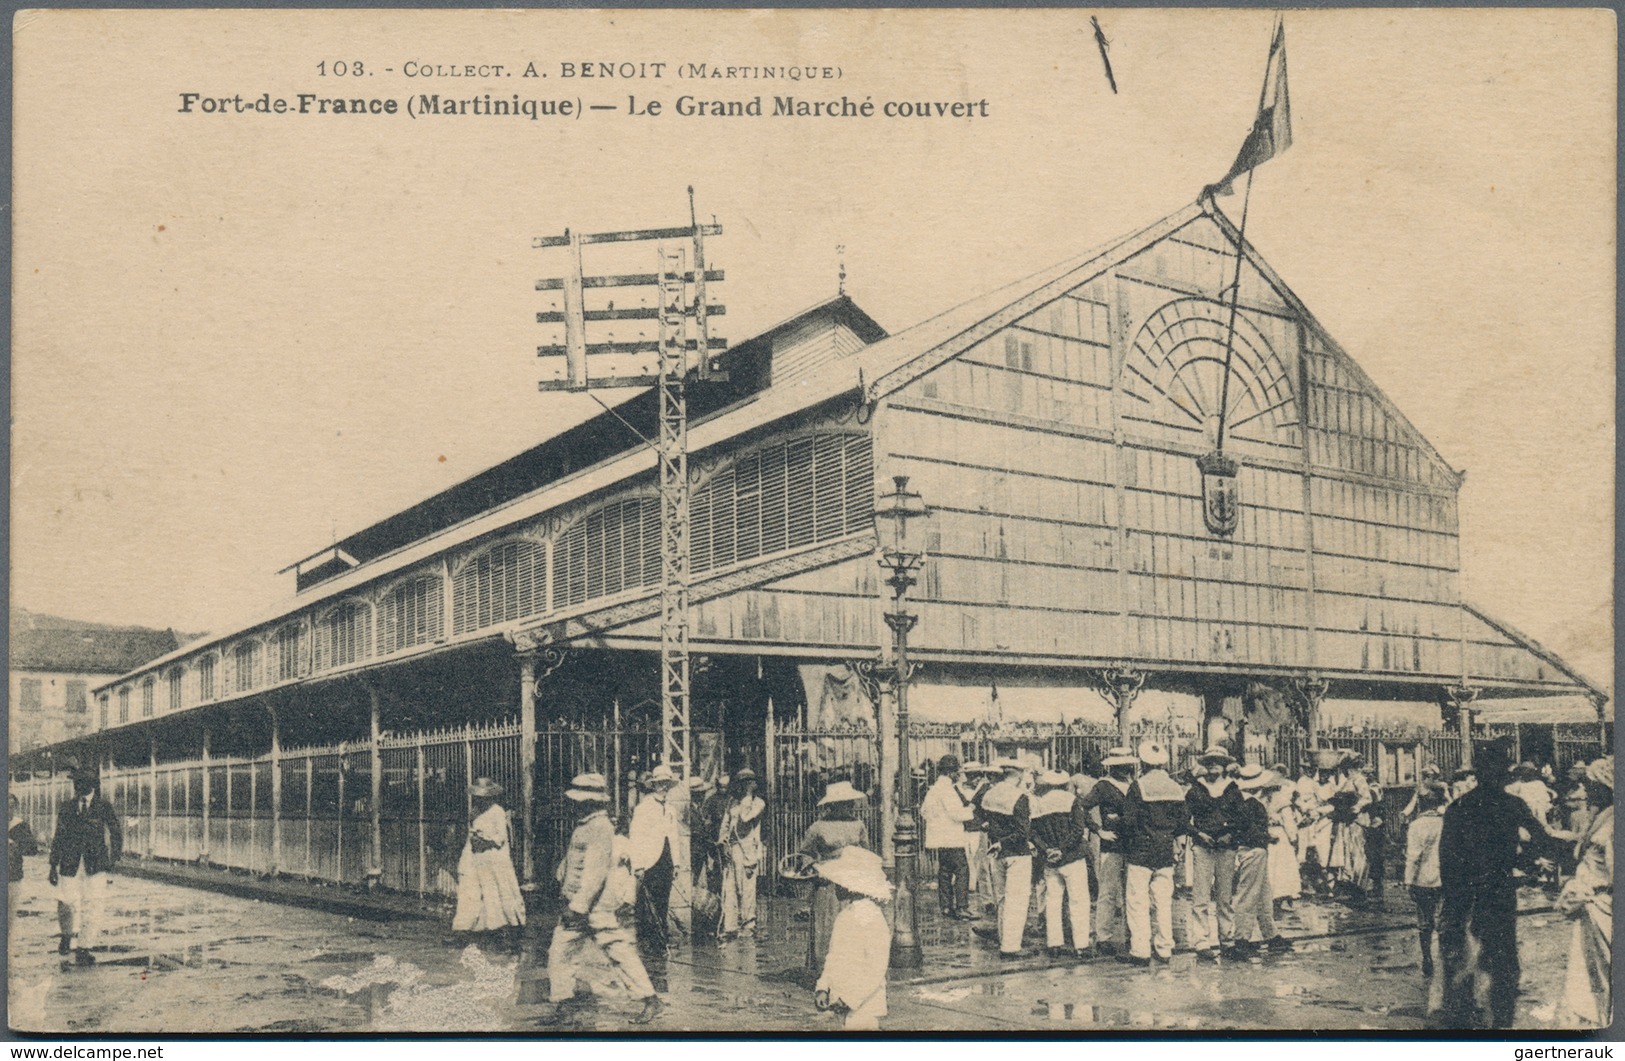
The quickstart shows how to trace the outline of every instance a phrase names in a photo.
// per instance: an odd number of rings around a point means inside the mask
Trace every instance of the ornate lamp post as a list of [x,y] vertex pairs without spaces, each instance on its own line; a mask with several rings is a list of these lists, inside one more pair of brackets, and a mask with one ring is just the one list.
[[919,618],[906,610],[905,598],[925,560],[923,549],[911,549],[906,536],[907,521],[929,514],[920,495],[907,489],[908,476],[893,476],[894,491],[878,496],[875,517],[879,546],[878,565],[889,575],[884,582],[892,588],[893,598],[884,618],[892,633],[891,663],[877,667],[877,677],[891,685],[896,706],[899,787],[893,840],[896,882],[891,966],[901,968],[918,968],[923,962],[918,936],[915,890],[919,834],[916,822],[912,764],[909,747],[909,721],[907,691],[915,668],[908,661],[908,634]]

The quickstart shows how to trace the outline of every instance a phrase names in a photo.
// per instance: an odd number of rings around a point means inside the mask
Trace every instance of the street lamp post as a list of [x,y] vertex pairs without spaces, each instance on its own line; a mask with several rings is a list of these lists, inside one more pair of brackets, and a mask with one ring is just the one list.
[[892,659],[881,677],[892,685],[896,707],[899,788],[893,840],[895,872],[894,926],[890,962],[896,968],[919,968],[922,963],[915,898],[918,842],[912,770],[909,745],[908,687],[914,672],[908,658],[908,635],[919,619],[906,610],[905,598],[925,560],[924,550],[910,549],[906,534],[908,520],[929,514],[920,495],[907,489],[908,476],[893,476],[894,491],[879,496],[875,516],[880,568],[890,574],[884,582],[892,588],[893,598],[884,618],[892,633]]

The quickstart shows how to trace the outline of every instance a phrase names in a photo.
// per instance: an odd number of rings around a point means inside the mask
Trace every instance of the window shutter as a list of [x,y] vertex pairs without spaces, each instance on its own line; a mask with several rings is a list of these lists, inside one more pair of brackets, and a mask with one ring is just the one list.
[[794,548],[811,543],[814,539],[815,486],[814,481],[814,442],[810,439],[795,439],[786,444],[785,457],[787,504],[787,547]]

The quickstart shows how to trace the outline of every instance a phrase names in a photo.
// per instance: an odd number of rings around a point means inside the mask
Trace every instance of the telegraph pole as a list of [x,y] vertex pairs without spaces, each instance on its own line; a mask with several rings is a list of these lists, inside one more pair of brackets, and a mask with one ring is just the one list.
[[[723,281],[723,271],[706,268],[704,238],[722,234],[720,224],[699,224],[694,209],[694,192],[689,187],[690,225],[681,227],[588,234],[572,232],[533,239],[534,249],[567,248],[564,276],[537,281],[537,291],[562,291],[563,310],[536,313],[537,323],[563,325],[563,343],[538,345],[537,356],[554,364],[559,374],[539,382],[540,391],[588,391],[611,387],[656,387],[659,403],[657,450],[661,532],[661,701],[664,762],[682,777],[688,776],[691,759],[688,612],[690,586],[686,390],[691,373],[697,381],[725,381],[719,358],[727,343],[710,335],[709,317],[723,315],[725,307],[707,302],[707,283]],[[582,249],[593,244],[652,242],[659,244],[657,272],[620,275],[585,275]],[[654,289],[655,306],[586,308],[587,292],[618,288]],[[598,342],[589,334],[610,321],[655,320],[659,326],[656,340],[615,341],[611,335]],[[684,268],[685,249],[692,259],[692,269]]]

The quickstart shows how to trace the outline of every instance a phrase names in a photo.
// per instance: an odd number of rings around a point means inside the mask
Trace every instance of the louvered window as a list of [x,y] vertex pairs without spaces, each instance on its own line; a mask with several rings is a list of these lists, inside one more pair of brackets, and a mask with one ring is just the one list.
[[198,666],[199,696],[201,701],[209,701],[214,699],[216,694],[215,657],[210,655],[204,657],[199,661]]
[[367,606],[357,602],[349,602],[336,607],[322,618],[317,630],[315,667],[319,670],[350,664],[366,657],[370,651],[371,639],[371,615]]
[[119,701],[118,716],[118,720],[121,724],[129,721],[130,713],[131,695],[131,691],[129,687],[123,687],[118,692]]
[[488,627],[521,617],[537,614],[545,610],[545,550],[541,545],[527,540],[504,543],[488,550],[469,562],[458,572],[453,585],[453,632],[459,634]]
[[168,709],[172,711],[180,709],[183,704],[183,668],[177,666],[169,671],[167,680],[168,686]]
[[[828,434],[786,440],[740,455],[730,466],[720,469],[690,500],[690,569],[700,573],[864,530],[872,527],[874,494],[871,442],[867,435]],[[579,519],[558,537],[553,547],[552,608],[566,608],[631,589],[659,583],[660,535],[658,500],[636,498],[608,504]],[[458,578],[459,632],[463,627],[464,578],[476,578],[470,569]],[[509,617],[493,607],[491,623]]]
[[109,726],[110,703],[110,699],[109,695],[104,693],[100,695],[98,699],[99,707],[99,722],[100,728],[105,729]]
[[156,679],[149,675],[143,681],[141,691],[141,711],[142,717],[152,717],[155,710],[155,693]]
[[252,690],[259,682],[260,658],[260,647],[257,642],[249,641],[237,645],[233,654],[234,681],[232,686],[236,692],[246,692]]
[[301,624],[294,623],[283,627],[278,632],[276,637],[277,661],[277,681],[293,680],[301,676],[306,638]]
[[657,583],[660,573],[659,502],[652,498],[633,498],[600,507],[576,522],[557,539],[554,548],[553,592],[555,608],[572,606],[583,601]]
[[443,635],[442,585],[439,577],[423,576],[398,585],[391,590],[380,606],[378,624],[378,650],[381,655],[395,652],[408,647],[430,643]]
[[740,456],[731,467],[720,472],[692,499],[692,565],[697,573],[788,549],[830,540],[868,528],[872,522],[874,486],[870,439],[866,436],[823,435],[778,443]]

